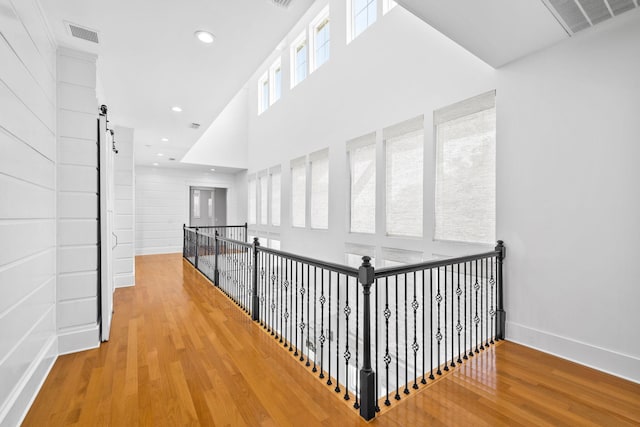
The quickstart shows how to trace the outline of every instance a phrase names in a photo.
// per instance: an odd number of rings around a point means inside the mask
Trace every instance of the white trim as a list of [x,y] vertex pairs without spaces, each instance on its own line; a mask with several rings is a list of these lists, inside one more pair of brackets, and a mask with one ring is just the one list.
[[[306,79],[309,74],[309,45],[306,28],[298,37],[296,37],[290,47],[290,87],[292,88],[296,86]],[[296,60],[298,47],[303,46],[304,44],[306,47],[306,74],[304,78],[298,81],[297,76],[297,64]]]
[[[265,82],[269,87],[269,71],[265,71],[258,81],[258,98],[257,96],[258,102],[258,115],[262,114],[268,109],[268,105],[270,105],[270,101],[271,100],[267,99],[267,106],[265,106],[264,99],[263,89]],[[267,98],[269,98],[269,94],[267,94]]]
[[58,354],[63,355],[100,347],[100,330],[99,325],[96,323],[88,325],[74,328],[68,332],[58,332]]
[[[329,5],[326,5],[309,24],[308,51],[309,74],[315,71],[320,66],[316,66],[315,44],[316,28],[326,20],[330,26],[331,22],[330,15],[330,10]],[[331,29],[329,29],[329,40],[331,40]],[[326,63],[329,59],[324,62]],[[330,52],[329,55],[330,58]]]
[[623,378],[636,383],[640,383],[640,358],[583,342],[526,326],[515,322],[506,322],[506,339],[583,365],[592,368]]
[[[279,100],[282,96],[283,81],[283,77],[281,61],[281,57],[278,57],[276,61],[272,64],[269,70],[269,76],[268,80],[269,84],[269,106],[271,106]],[[280,76],[280,92],[276,98],[276,72],[279,72]]]

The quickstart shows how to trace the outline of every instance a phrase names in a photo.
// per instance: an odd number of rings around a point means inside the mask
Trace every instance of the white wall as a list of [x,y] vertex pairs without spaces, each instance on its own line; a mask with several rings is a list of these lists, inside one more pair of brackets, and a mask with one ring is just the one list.
[[237,207],[238,201],[234,175],[212,172],[198,172],[179,169],[157,168],[144,167],[137,165],[135,173],[135,246],[136,255],[182,252],[183,238],[183,224],[189,224],[189,186],[218,187],[227,188],[227,220],[229,224],[237,224],[239,220]]
[[114,210],[115,218],[114,232],[117,237],[117,246],[114,253],[114,275],[115,287],[133,286],[135,281],[134,242],[135,238],[134,229],[134,213],[135,209],[134,194],[134,151],[133,147],[134,135],[134,129],[116,126],[114,130],[118,152],[115,158],[114,168],[115,172],[115,206]]
[[44,25],[44,19],[36,3],[30,0],[0,0],[0,264],[0,426],[18,425],[57,356],[56,317],[56,109],[56,85],[55,46]]
[[59,353],[64,354],[99,346],[98,303],[98,250],[97,246],[98,190],[96,131],[98,112],[96,93],[96,56],[60,47],[57,58],[58,80],[58,151],[59,155],[58,172],[58,245],[57,259],[58,271],[57,314],[57,328],[59,336]]
[[640,9],[583,32],[564,43],[501,69],[498,74],[498,234],[507,243],[506,274],[507,333],[509,338],[640,382],[640,342],[638,337],[640,290],[636,266],[640,255],[640,143]]
[[[297,37],[327,2],[317,2],[290,35],[281,51],[276,51],[253,76],[249,83],[249,173],[255,173],[280,164],[282,169],[282,227],[251,226],[259,234],[280,233],[283,249],[344,263],[345,242],[373,247],[377,256],[386,248],[402,248],[413,251],[426,260],[435,255],[462,253],[477,250],[478,246],[433,242],[433,214],[434,186],[432,116],[434,110],[485,92],[495,89],[495,70],[400,7],[396,7],[347,45],[346,40],[346,9],[343,1],[331,0],[331,58],[294,88],[290,90],[289,61],[289,43]],[[384,179],[382,129],[424,114],[425,133],[423,198],[426,202],[423,214],[424,238],[402,238],[385,236]],[[290,160],[329,147],[330,177],[330,209],[328,230],[318,231],[291,227],[290,184]],[[348,232],[348,172],[346,156],[346,141],[377,131],[377,157],[378,191],[375,235],[353,234]],[[261,115],[257,114],[257,97],[258,79],[280,53],[283,57],[283,97]]]
[[[640,298],[634,266],[640,255],[640,196],[639,139],[640,11],[633,11],[577,35],[570,40],[498,70],[490,68],[399,7],[392,11],[346,46],[344,2],[331,0],[331,59],[299,85],[289,90],[288,48],[271,56],[249,81],[249,174],[282,165],[282,227],[250,226],[254,233],[279,233],[284,250],[339,260],[348,242],[373,246],[376,252],[387,246],[422,252],[426,259],[432,255],[453,255],[473,248],[432,241],[434,188],[432,118],[433,110],[497,88],[497,231],[507,244],[506,287],[507,334],[510,339],[640,382],[640,344],[636,338],[640,315],[636,305]],[[382,128],[424,113],[425,117],[424,239],[395,239],[384,236]],[[347,233],[347,176],[345,141],[377,130],[378,150],[377,236],[360,236]],[[330,212],[328,232],[291,228],[289,161],[326,147],[330,149]],[[283,98],[258,117],[257,112],[257,80],[280,53],[284,64]],[[295,37],[325,3],[318,2],[290,35]]]

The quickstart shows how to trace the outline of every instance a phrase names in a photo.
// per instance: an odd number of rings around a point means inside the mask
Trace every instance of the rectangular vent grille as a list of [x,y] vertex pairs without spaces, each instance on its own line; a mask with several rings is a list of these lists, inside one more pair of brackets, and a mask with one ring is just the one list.
[[88,41],[98,44],[99,43],[98,34],[96,31],[81,27],[74,24],[68,23],[68,25],[71,35],[74,37]]
[[637,7],[637,0],[546,0],[553,9],[557,17],[568,31],[572,34],[590,27],[625,12],[633,9]]
[[287,8],[291,2],[291,0],[270,0],[270,2],[280,7]]

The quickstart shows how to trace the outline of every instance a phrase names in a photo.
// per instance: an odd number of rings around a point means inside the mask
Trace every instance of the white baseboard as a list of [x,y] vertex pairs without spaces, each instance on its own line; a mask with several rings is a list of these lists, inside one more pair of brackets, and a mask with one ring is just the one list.
[[68,331],[59,331],[58,338],[58,353],[61,355],[82,351],[99,347],[100,343],[100,339],[99,324],[93,324],[91,325],[74,328]]
[[136,248],[136,255],[152,255],[163,254],[178,253],[182,253],[183,249],[182,246],[171,246],[169,247],[160,247],[140,248]]
[[135,276],[132,272],[131,274],[120,275],[116,275],[114,278],[114,287],[117,288],[130,287],[135,286]]
[[47,342],[19,383],[14,389],[0,413],[0,426],[18,426],[21,424],[38,394],[57,358],[57,337],[53,336]]
[[636,383],[640,383],[640,358],[603,348],[532,328],[513,322],[506,322],[506,339],[565,359],[617,376]]

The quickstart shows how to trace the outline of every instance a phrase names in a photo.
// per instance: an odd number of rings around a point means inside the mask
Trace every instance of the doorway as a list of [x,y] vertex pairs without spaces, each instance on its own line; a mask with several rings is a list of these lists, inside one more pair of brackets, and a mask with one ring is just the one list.
[[197,187],[190,187],[190,226],[211,226],[226,225],[227,201],[227,188]]

